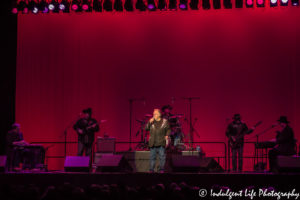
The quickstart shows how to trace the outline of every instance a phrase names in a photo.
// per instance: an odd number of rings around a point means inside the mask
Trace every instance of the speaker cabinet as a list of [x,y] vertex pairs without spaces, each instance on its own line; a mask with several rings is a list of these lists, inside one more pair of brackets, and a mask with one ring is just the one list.
[[97,140],[97,153],[114,153],[115,151],[115,147],[116,139],[114,138],[106,137],[108,138],[104,137],[98,137]]
[[65,160],[64,168],[66,172],[89,172],[90,170],[90,157],[88,156],[67,156]]
[[172,167],[174,172],[222,172],[224,171],[217,161],[215,161],[214,158],[208,157],[191,156],[173,155],[172,158]]
[[102,154],[101,157],[98,158],[96,164],[95,162],[97,172],[132,172],[132,168],[124,157],[123,155],[104,154]]
[[0,172],[5,172],[7,159],[7,156],[0,156]]
[[281,172],[300,172],[300,156],[278,156],[277,159],[277,163],[278,171]]

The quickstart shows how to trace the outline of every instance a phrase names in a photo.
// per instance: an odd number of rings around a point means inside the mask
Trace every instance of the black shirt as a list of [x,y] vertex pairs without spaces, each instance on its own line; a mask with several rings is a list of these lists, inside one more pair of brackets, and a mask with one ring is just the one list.
[[21,132],[17,132],[14,130],[12,130],[7,133],[6,142],[7,146],[7,150],[9,150],[13,149],[14,146],[13,145],[14,142],[22,141],[23,139],[23,133]]
[[145,129],[146,131],[150,131],[149,143],[149,147],[153,147],[154,146],[156,147],[161,146],[165,146],[166,144],[165,136],[169,136],[171,130],[169,124],[167,120],[162,118],[160,121],[155,121],[155,119],[152,123],[148,122],[146,125]]
[[86,119],[82,118],[78,120],[73,127],[74,129],[75,130],[80,129],[84,132],[81,134],[78,133],[78,140],[86,144],[92,144],[94,140],[94,133],[99,131],[99,126],[96,120],[92,118]]
[[294,133],[292,128],[290,126],[286,126],[282,131],[278,131],[276,137],[276,143],[278,144],[277,148],[280,154],[287,155],[292,155],[296,153],[295,150],[296,141],[294,137]]
[[[159,133],[155,132],[154,137],[154,146],[157,146],[155,147],[160,146],[161,146],[159,139],[158,134]],[[154,120],[153,125],[154,123],[155,129],[160,129],[162,127],[163,119],[162,119],[159,121]]]
[[249,130],[246,124],[247,123],[242,122],[238,122],[232,121],[228,126],[226,131],[226,135],[227,137],[234,136],[238,137],[239,139],[235,142],[240,145],[236,145],[237,147],[242,146],[243,146],[244,140],[244,134],[249,134],[253,131]]

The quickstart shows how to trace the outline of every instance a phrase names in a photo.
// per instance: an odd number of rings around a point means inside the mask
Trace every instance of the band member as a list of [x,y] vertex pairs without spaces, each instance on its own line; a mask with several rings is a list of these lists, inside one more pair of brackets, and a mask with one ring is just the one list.
[[168,105],[165,105],[161,107],[162,113],[162,118],[167,119],[169,123],[170,129],[171,127],[170,137],[172,145],[175,147],[183,140],[184,136],[183,132],[182,131],[182,127],[178,118],[176,115],[171,114],[172,106]]
[[159,162],[160,160],[159,169],[162,174],[163,173],[166,159],[166,153],[165,149],[168,142],[168,137],[170,133],[170,127],[168,121],[162,117],[161,111],[158,109],[154,109],[153,116],[148,122],[146,125],[145,129],[146,131],[150,131],[149,143],[150,153],[150,172],[154,172],[154,167],[155,167],[157,152],[159,155]]
[[92,110],[91,108],[87,108],[82,111],[82,117],[77,121],[73,127],[76,132],[77,132],[78,136],[78,156],[82,156],[85,153],[86,156],[91,156],[92,152],[92,147],[93,145],[95,132],[99,132],[99,126],[96,120],[91,117],[92,115]]
[[172,115],[171,113],[172,107],[169,105],[164,105],[164,107],[163,105],[161,109],[162,113],[162,118],[169,120]]
[[20,124],[15,123],[12,125],[12,129],[7,133],[6,141],[7,147],[6,145],[6,150],[8,161],[9,166],[10,170],[11,168],[16,171],[20,170],[20,163],[24,163],[26,158],[26,149],[22,147],[28,144],[24,139],[21,130]]
[[248,130],[246,123],[242,122],[241,119],[241,115],[239,114],[235,114],[233,118],[233,120],[228,126],[226,131],[226,135],[229,139],[229,142],[232,153],[232,161],[233,171],[237,171],[237,158],[238,160],[238,170],[242,172],[243,166],[243,154],[244,140],[244,136],[245,134],[249,134],[254,130],[254,126],[252,129]]
[[279,155],[283,155],[287,156],[296,154],[296,150],[295,149],[296,145],[296,141],[294,137],[293,129],[289,126],[289,121],[288,121],[286,116],[282,116],[276,121],[278,121],[279,129],[277,132],[276,139],[276,146],[272,149],[269,152],[269,161],[270,171],[273,172],[277,172],[277,156]]

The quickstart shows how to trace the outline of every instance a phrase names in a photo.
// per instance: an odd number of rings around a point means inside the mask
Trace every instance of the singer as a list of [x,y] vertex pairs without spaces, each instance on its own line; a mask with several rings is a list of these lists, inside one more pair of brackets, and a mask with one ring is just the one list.
[[160,173],[164,173],[164,169],[166,158],[166,153],[165,149],[168,144],[168,137],[170,134],[171,130],[168,121],[162,117],[161,111],[158,109],[154,109],[153,116],[148,122],[146,125],[145,129],[146,131],[150,131],[149,143],[150,153],[150,173],[154,173],[154,167],[155,167],[157,152],[159,155],[159,169]]

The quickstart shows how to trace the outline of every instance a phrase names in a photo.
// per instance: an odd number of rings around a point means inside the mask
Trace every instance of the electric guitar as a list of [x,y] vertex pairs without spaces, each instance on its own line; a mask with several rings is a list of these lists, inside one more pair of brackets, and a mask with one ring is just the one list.
[[235,136],[230,136],[229,139],[229,146],[232,148],[234,148],[241,144],[242,140],[242,137],[243,139],[244,135],[249,134],[258,126],[263,122],[261,121],[257,122],[253,127],[254,128],[249,129],[246,131],[245,131],[242,133]]
[[80,135],[82,135],[86,134],[89,129],[94,128],[99,124],[95,123],[90,125],[86,127],[84,128],[86,129],[78,129],[82,131],[82,133],[77,132],[79,131],[76,132]]

